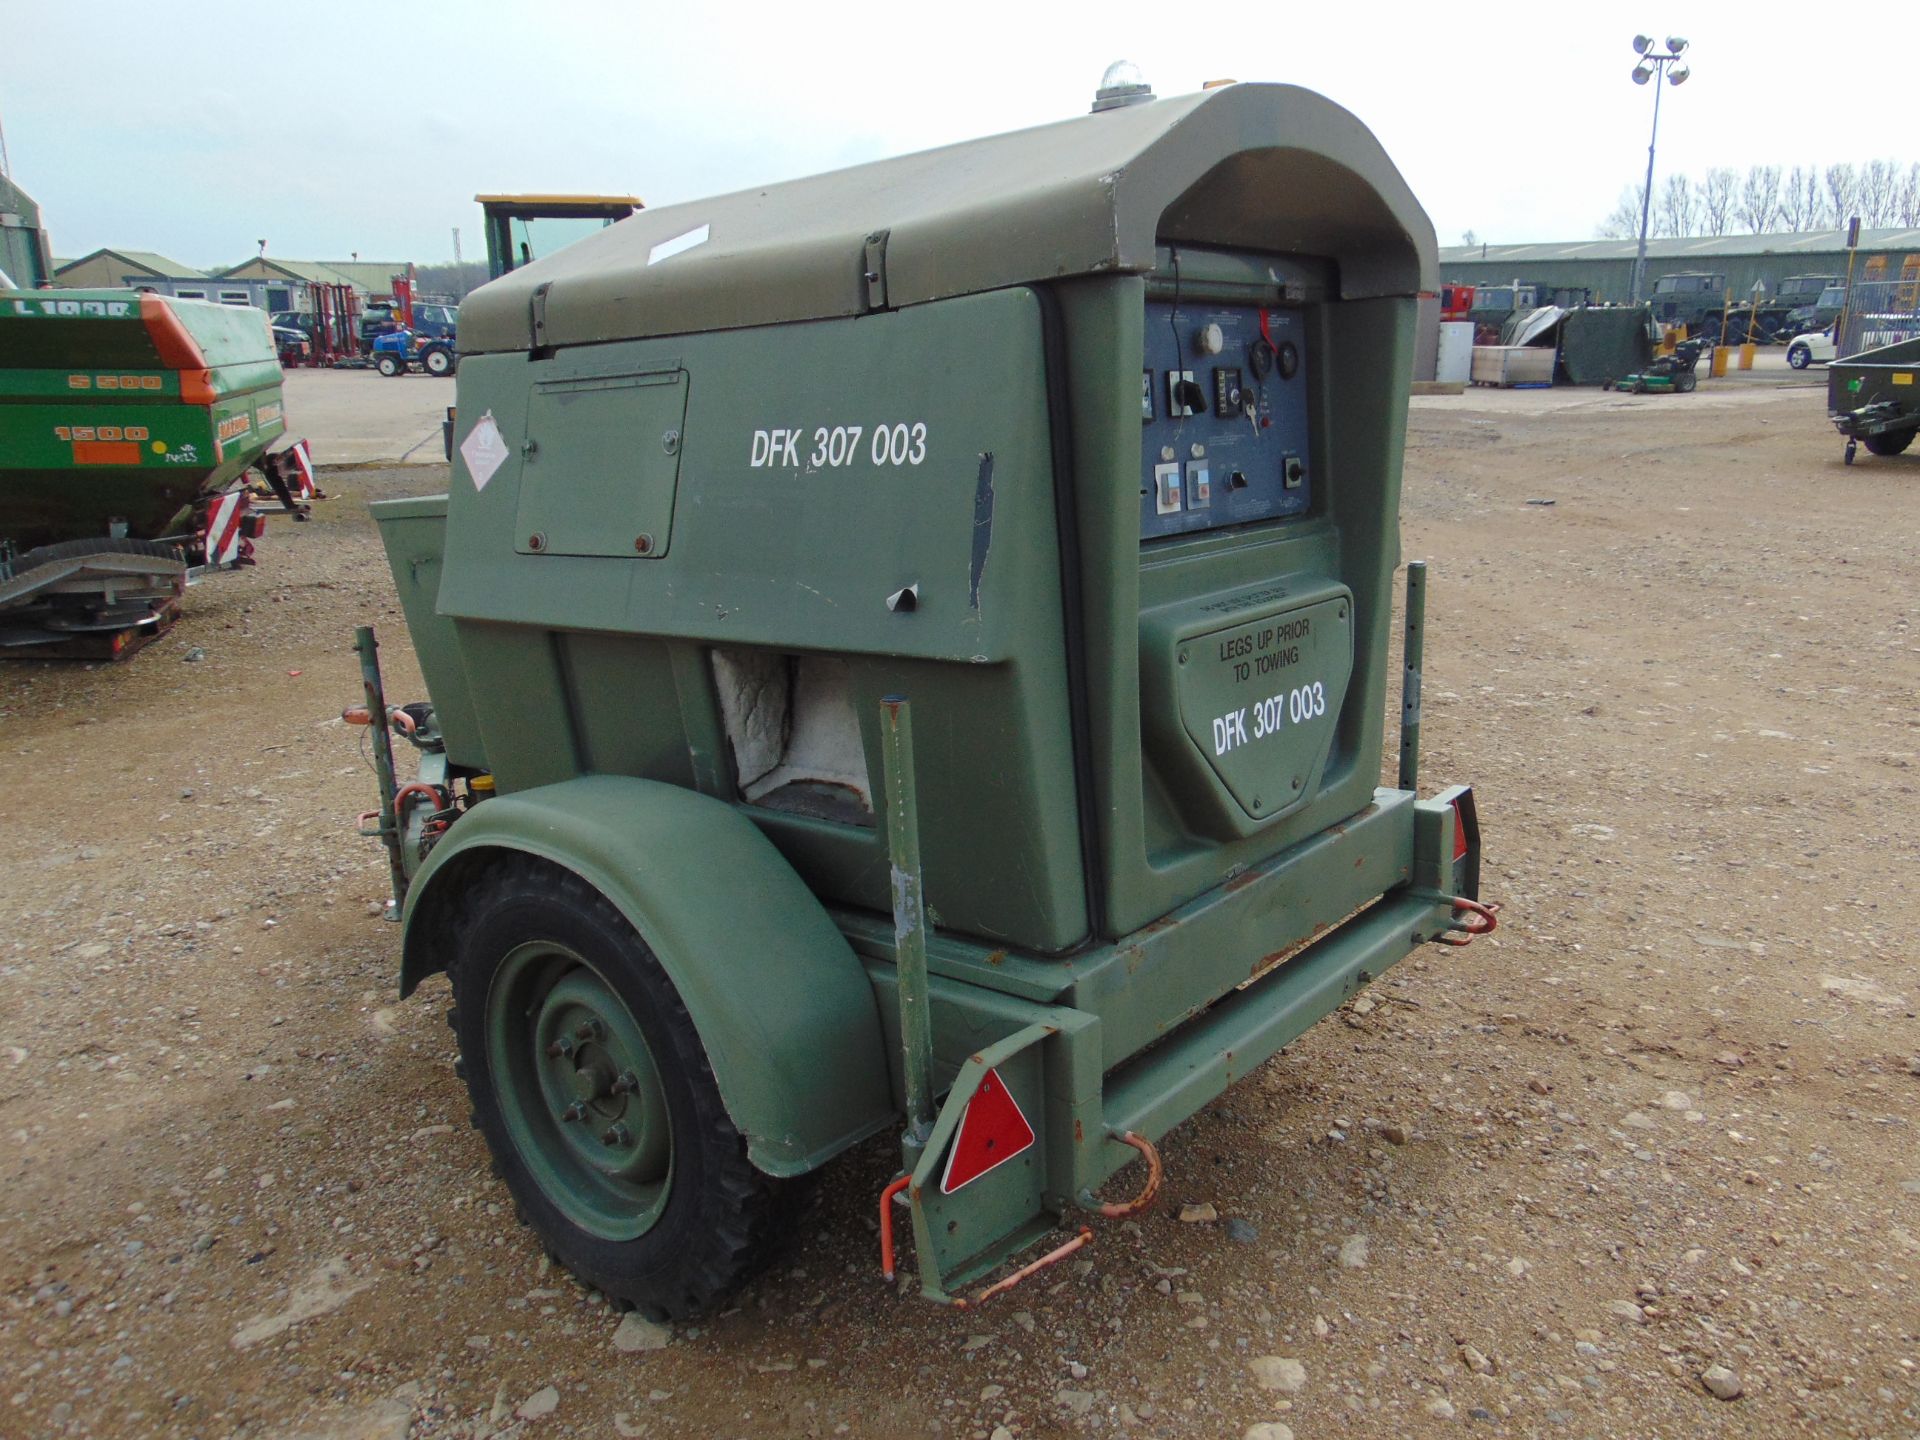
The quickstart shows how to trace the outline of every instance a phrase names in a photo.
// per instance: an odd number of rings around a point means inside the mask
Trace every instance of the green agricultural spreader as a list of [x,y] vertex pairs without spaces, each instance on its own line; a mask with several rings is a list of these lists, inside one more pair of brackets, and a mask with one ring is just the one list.
[[204,573],[249,564],[266,515],[255,507],[248,472],[256,472],[283,509],[303,519],[316,492],[306,442],[268,454],[285,433],[280,368],[263,315],[257,310],[120,290],[0,291],[0,655],[126,657],[172,625],[187,584]]
[[[885,1270],[903,1218],[925,1295],[968,1306],[1095,1238],[1085,1219],[1137,1214],[1161,1184],[1160,1138],[1419,946],[1488,931],[1472,792],[1416,797],[1424,570],[1411,566],[1397,784],[1382,787],[1400,479],[1417,297],[1437,288],[1432,226],[1375,139],[1350,113],[1294,87],[1244,84],[1157,102],[1141,88],[1089,117],[635,216],[491,283],[465,301],[452,493],[374,506],[432,704],[388,706],[368,630],[360,635],[383,797],[363,828],[388,844],[402,934],[401,993],[446,970],[472,1113],[526,1219],[582,1279],[657,1316],[699,1312],[769,1255],[787,1182],[879,1132],[900,1131],[902,1165],[879,1199]],[[418,749],[418,779],[394,782],[389,734]]]

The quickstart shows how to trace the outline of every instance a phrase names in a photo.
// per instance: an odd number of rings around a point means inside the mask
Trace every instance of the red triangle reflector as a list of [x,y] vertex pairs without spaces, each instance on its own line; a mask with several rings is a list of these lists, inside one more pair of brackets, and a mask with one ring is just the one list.
[[950,1194],[1032,1147],[1036,1137],[1033,1129],[995,1069],[989,1070],[969,1101],[952,1144],[941,1183],[942,1194]]
[[1468,842],[1466,832],[1466,821],[1459,805],[1455,803],[1453,807],[1455,812],[1455,830],[1452,859],[1457,862],[1468,854]]

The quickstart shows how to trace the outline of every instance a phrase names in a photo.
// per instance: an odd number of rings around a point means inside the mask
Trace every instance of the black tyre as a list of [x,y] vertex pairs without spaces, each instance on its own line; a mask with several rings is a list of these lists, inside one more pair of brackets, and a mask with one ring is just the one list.
[[1797,342],[1789,346],[1786,357],[1790,367],[1799,370],[1805,370],[1811,363],[1812,358],[1810,348],[1805,343]]
[[1674,388],[1677,393],[1688,393],[1693,391],[1697,384],[1697,379],[1693,371],[1683,371],[1674,376]]
[[1885,457],[1899,455],[1908,449],[1920,427],[1914,427],[1865,437],[1863,443],[1873,455]]
[[184,558],[179,546],[156,541],[140,539],[103,537],[59,542],[23,552],[15,561],[14,572],[20,574],[55,561],[96,554],[123,554],[148,557],[184,563]]
[[451,352],[443,348],[435,347],[427,350],[422,357],[423,366],[429,375],[444,376],[453,373],[455,366],[455,358]]
[[390,352],[382,352],[377,357],[375,362],[378,373],[385,377],[394,377],[403,373],[405,368],[404,362]]
[[578,1278],[656,1320],[687,1318],[710,1308],[768,1260],[779,1238],[780,1188],[750,1164],[744,1140],[725,1112],[709,1060],[678,993],[651,950],[610,902],[572,873],[526,857],[496,862],[470,883],[451,978],[455,1007],[448,1017],[459,1042],[473,1115],[526,1222]]

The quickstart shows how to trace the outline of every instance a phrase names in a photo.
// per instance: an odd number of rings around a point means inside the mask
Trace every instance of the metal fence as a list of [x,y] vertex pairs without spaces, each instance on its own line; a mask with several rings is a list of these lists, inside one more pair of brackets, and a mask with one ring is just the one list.
[[1912,273],[1900,279],[1856,281],[1851,288],[1847,305],[1836,330],[1836,353],[1842,356],[1920,336],[1920,273]]

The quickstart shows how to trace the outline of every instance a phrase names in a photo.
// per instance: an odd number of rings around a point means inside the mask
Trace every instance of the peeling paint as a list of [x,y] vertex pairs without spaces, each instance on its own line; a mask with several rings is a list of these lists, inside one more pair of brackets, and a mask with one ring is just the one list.
[[993,484],[994,457],[992,452],[981,452],[975,491],[969,583],[969,607],[978,611],[981,583],[991,544],[995,494]]

